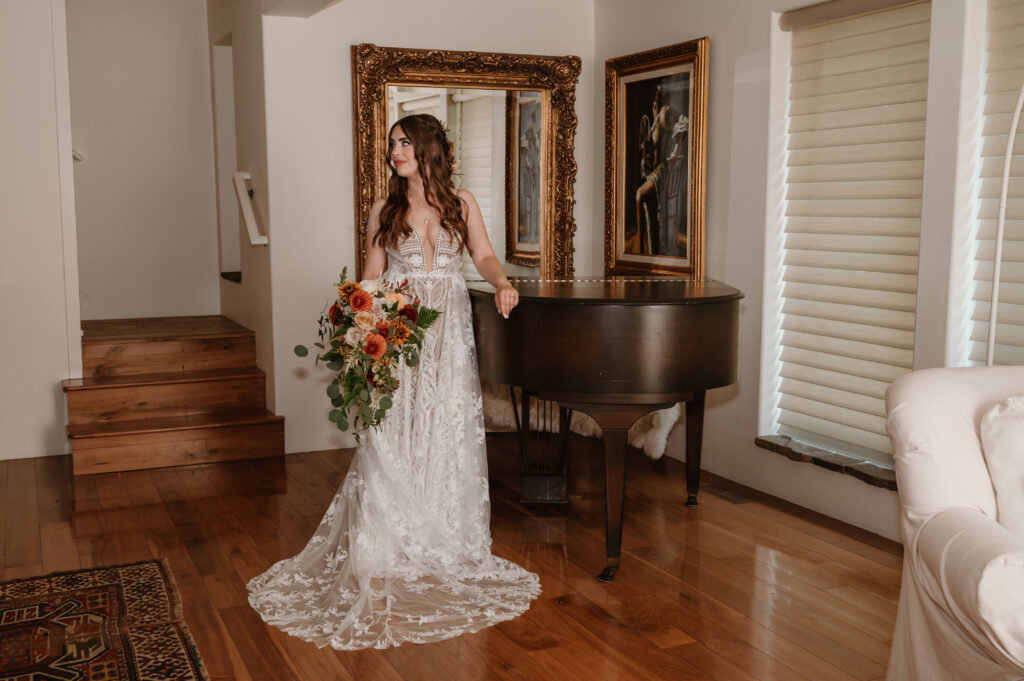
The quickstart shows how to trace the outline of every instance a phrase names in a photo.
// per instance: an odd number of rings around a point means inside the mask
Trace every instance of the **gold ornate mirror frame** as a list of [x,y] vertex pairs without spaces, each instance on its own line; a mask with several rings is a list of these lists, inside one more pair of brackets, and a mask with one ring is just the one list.
[[574,188],[577,167],[574,157],[574,137],[577,121],[575,110],[575,87],[580,73],[581,59],[575,56],[548,56],[392,48],[366,43],[352,46],[353,73],[356,239],[357,269],[360,275],[365,253],[366,224],[373,202],[387,195],[387,89],[389,85],[400,85],[511,90],[534,90],[542,93],[544,202],[542,216],[543,233],[541,243],[540,274],[542,278],[565,278],[573,276]]

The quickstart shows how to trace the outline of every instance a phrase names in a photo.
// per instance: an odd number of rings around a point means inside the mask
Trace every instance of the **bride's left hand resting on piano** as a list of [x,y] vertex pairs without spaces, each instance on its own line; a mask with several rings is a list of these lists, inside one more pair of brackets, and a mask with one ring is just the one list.
[[506,319],[519,302],[519,293],[508,281],[490,243],[479,207],[473,195],[468,190],[460,189],[456,193],[464,201],[468,231],[468,248],[473,261],[479,273],[492,285],[496,288],[495,301],[498,312]]

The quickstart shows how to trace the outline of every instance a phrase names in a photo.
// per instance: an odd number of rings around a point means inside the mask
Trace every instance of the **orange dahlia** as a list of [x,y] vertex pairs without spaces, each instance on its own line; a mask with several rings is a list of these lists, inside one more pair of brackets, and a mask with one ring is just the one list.
[[372,296],[368,293],[358,288],[350,294],[348,302],[352,309],[356,311],[368,311],[372,309],[373,305]]
[[391,325],[391,323],[385,320],[381,320],[377,322],[376,329],[378,333],[386,338],[388,336],[388,332]]
[[369,333],[364,340],[363,352],[375,359],[381,358],[385,353],[387,346],[387,341],[380,334],[374,333]]
[[353,281],[347,281],[339,286],[339,297],[342,301],[346,301],[353,292],[358,289],[358,284]]

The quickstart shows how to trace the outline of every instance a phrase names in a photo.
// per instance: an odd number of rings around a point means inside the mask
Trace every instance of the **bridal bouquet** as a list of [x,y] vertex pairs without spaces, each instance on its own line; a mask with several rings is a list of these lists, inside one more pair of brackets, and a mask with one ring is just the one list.
[[[425,331],[434,323],[440,313],[436,310],[420,305],[419,300],[410,294],[407,281],[393,288],[379,280],[348,281],[346,267],[337,285],[339,299],[324,309],[318,321],[320,341],[313,345],[320,350],[316,361],[324,361],[329,369],[336,374],[326,390],[333,406],[328,418],[343,432],[351,427],[356,431],[378,426],[392,405],[392,396],[399,386],[397,368],[400,361],[411,367],[417,365]],[[298,344],[293,350],[300,358],[309,355],[309,348]]]

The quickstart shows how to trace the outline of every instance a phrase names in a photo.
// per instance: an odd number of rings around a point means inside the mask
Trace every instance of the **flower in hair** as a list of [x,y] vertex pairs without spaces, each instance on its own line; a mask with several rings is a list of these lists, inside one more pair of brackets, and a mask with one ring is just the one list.
[[448,147],[448,160],[451,172],[453,172],[459,169],[459,164],[455,160],[455,151],[453,142],[449,142]]
[[447,155],[447,160],[451,171],[453,172],[459,169],[459,166],[455,159],[455,147],[454,143],[450,138],[450,132],[446,123],[440,122],[443,140],[443,145],[446,149]]

